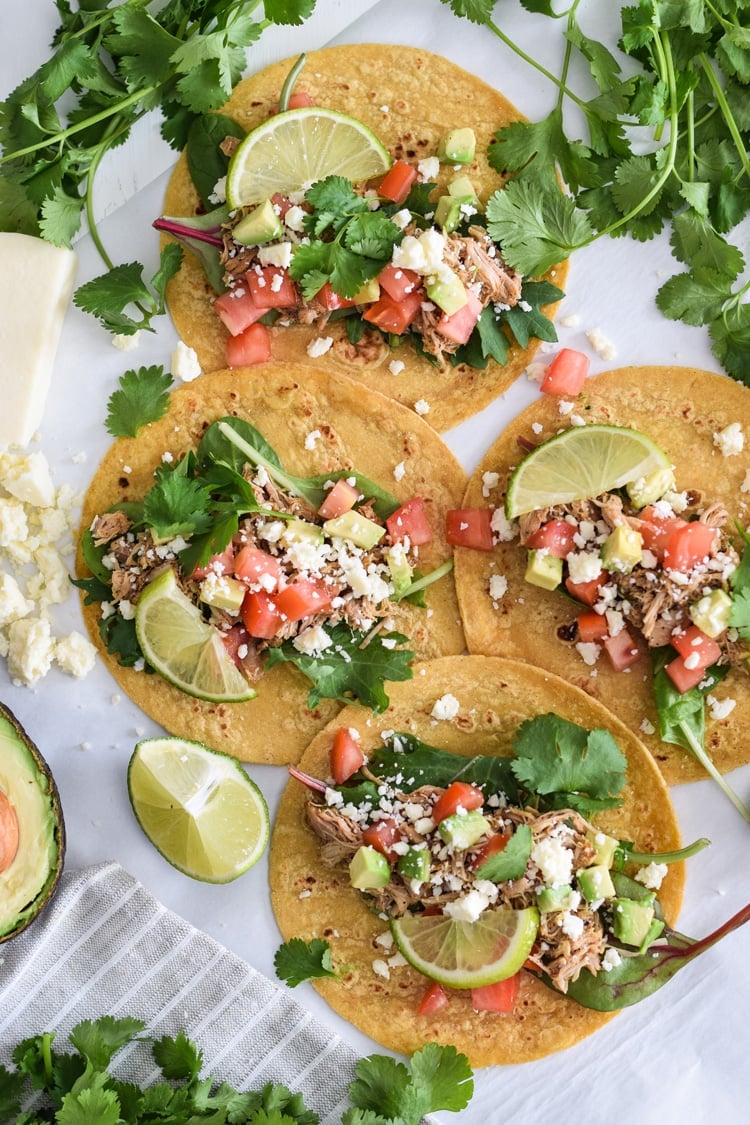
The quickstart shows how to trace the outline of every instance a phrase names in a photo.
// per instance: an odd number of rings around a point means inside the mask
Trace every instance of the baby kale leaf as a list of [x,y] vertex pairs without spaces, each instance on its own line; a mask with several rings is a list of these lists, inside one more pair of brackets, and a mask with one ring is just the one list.
[[115,437],[134,437],[141,427],[162,417],[167,410],[172,377],[159,366],[151,366],[127,371],[119,379],[119,388],[113,392],[108,401],[108,412],[104,427]]

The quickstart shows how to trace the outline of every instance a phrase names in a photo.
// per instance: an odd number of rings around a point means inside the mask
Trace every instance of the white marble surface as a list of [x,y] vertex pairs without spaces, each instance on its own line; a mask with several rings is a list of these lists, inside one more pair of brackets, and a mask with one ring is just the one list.
[[[461,1115],[442,1114],[444,1122],[531,1122],[543,1116],[580,1125],[631,1119],[642,1125],[701,1125],[711,1119],[730,1125],[745,1120],[745,1078],[750,1036],[747,1018],[750,934],[741,930],[678,976],[667,988],[569,1052],[521,1067],[493,1068],[477,1073],[475,1100]],[[137,738],[160,732],[118,689],[101,667],[79,684],[54,671],[34,689],[13,686],[0,667],[0,697],[18,716],[50,762],[60,787],[68,828],[67,864],[72,867],[115,858],[165,903],[271,976],[279,937],[269,905],[265,860],[235,884],[220,888],[193,883],[168,866],[151,847],[132,818],[125,786],[126,765]],[[617,358],[609,365],[592,353],[592,371],[615,365],[677,362],[719,371],[703,332],[664,320],[653,306],[654,293],[673,264],[666,236],[644,247],[631,241],[604,242],[574,256],[562,316],[579,316],[579,326],[560,329],[561,343],[589,350],[584,330],[597,327],[614,343]],[[250,66],[331,42],[401,42],[441,52],[496,85],[532,119],[549,111],[553,89],[482,28],[457,20],[438,0],[319,0],[314,19],[301,29],[276,29],[252,51]],[[67,319],[39,442],[53,466],[57,481],[83,488],[109,442],[103,425],[108,397],[126,366],[167,362],[176,337],[166,318],[133,355],[123,357],[91,319],[73,309]],[[747,859],[750,831],[712,784],[698,783],[673,791],[686,841],[707,834],[715,845],[691,862],[681,927],[696,937],[710,931],[746,903],[750,889]],[[114,261],[140,260],[154,267],[158,248],[149,224],[159,210],[171,156],[153,121],[103,169],[97,203],[102,236]],[[32,71],[44,57],[57,17],[52,0],[25,0],[23,36],[3,36],[0,46],[0,96]],[[469,471],[505,422],[538,393],[524,380],[476,418],[449,433],[446,438]],[[505,0],[496,10],[506,32],[555,70],[560,49],[559,25]],[[295,995],[366,1054],[374,1043],[336,1018],[306,984]],[[583,0],[586,27],[615,42],[614,6]],[[268,767],[248,767],[274,809],[284,783],[284,772]],[[89,237],[78,241],[80,284],[102,270]],[[57,615],[62,628],[77,625],[81,617],[73,599]],[[731,781],[750,800],[750,767],[736,772]]]

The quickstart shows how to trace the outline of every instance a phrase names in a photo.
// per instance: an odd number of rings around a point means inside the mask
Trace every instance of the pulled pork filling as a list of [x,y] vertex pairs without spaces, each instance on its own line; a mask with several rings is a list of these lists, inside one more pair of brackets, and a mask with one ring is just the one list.
[[[379,784],[379,800],[376,806],[346,804],[341,791],[327,789],[325,803],[312,796],[306,804],[306,819],[321,841],[321,859],[330,866],[346,865],[366,840],[367,829],[385,820],[393,826],[389,857],[393,859],[390,880],[385,886],[365,891],[374,910],[391,918],[426,909],[441,911],[459,920],[475,920],[484,909],[502,907],[520,910],[537,904],[539,893],[550,886],[574,884],[578,872],[596,863],[595,830],[576,810],[564,809],[540,813],[533,809],[507,806],[503,794],[488,797],[482,810],[488,829],[476,843],[464,848],[445,843],[431,814],[443,789],[428,785],[405,794]],[[564,993],[584,967],[597,974],[608,945],[600,913],[577,891],[572,891],[567,909],[543,912],[537,939],[528,961],[548,975],[555,987]],[[487,842],[499,834],[509,838],[521,824],[531,829],[532,847],[523,875],[507,882],[492,882],[477,875]],[[396,859],[415,846],[429,852],[429,877],[421,883],[400,873]]]
[[[333,642],[325,630],[343,621],[357,633],[387,626],[394,592],[392,566],[415,567],[419,550],[406,539],[395,541],[369,503],[359,503],[356,512],[384,528],[384,535],[372,548],[364,549],[347,540],[323,532],[323,519],[302,497],[284,494],[263,470],[245,471],[261,511],[246,514],[226,550],[189,575],[182,571],[178,555],[188,544],[180,537],[166,543],[157,543],[149,529],[135,530],[127,514],[116,511],[96,517],[90,529],[95,547],[107,547],[102,562],[111,574],[112,599],[104,613],[115,611],[129,619],[143,589],[165,569],[173,568],[180,588],[213,624],[235,644],[228,645],[246,676],[253,681],[263,675],[262,654],[268,648],[290,640],[302,653],[320,653]],[[293,620],[281,614],[272,636],[252,637],[245,626],[244,608],[246,595],[259,594],[274,610],[274,596],[296,583],[315,590],[321,609]],[[258,552],[254,567],[243,563],[248,551]]]

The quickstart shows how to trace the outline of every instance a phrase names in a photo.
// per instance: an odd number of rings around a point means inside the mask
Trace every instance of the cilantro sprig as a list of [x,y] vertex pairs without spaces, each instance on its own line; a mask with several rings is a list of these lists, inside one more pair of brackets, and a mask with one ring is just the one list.
[[[143,0],[80,0],[79,4],[58,0],[59,23],[47,61],[10,93],[2,106],[0,173],[0,229],[38,235],[55,244],[69,246],[85,215],[94,243],[109,272],[115,268],[101,240],[93,212],[94,181],[106,152],[125,143],[138,120],[156,108],[162,110],[162,137],[178,152],[186,145],[193,124],[226,103],[247,64],[246,52],[270,24],[299,25],[312,13],[316,0],[168,0],[151,12]],[[156,299],[141,277],[143,267],[134,262],[79,289],[79,305],[98,316],[110,331],[131,333],[139,327],[149,328],[153,317],[163,312],[163,286],[179,264],[179,248],[169,247],[152,282]],[[123,309],[133,303],[140,309],[141,319],[126,318]]]
[[[496,132],[489,159],[497,170],[510,173],[510,181],[488,201],[488,232],[501,243],[506,261],[525,275],[534,275],[606,235],[647,241],[668,226],[673,256],[685,269],[661,285],[655,303],[666,317],[708,329],[715,357],[735,379],[750,385],[750,281],[745,280],[746,254],[728,238],[750,211],[750,116],[747,111],[750,76],[750,10],[746,4],[673,3],[669,0],[642,0],[622,8],[620,48],[631,63],[626,74],[608,48],[587,36],[578,21],[579,0],[560,13],[549,0],[520,0],[525,9],[555,18],[561,30],[562,69],[557,77],[522,50],[493,19],[493,0],[442,0],[460,17],[482,25],[557,87],[556,103],[546,118],[534,123],[516,122]],[[569,86],[572,58],[583,59],[592,83],[584,97]],[[570,108],[584,118],[587,140],[573,139],[566,120]],[[558,174],[567,186],[567,195],[559,191]]]
[[151,366],[127,371],[120,377],[118,389],[113,392],[108,401],[108,413],[104,426],[113,437],[134,437],[143,426],[160,419],[167,410],[172,379],[160,366]]
[[[29,1122],[53,1121],[63,1125],[138,1123],[167,1120],[173,1125],[188,1125],[203,1120],[219,1125],[227,1121],[255,1125],[318,1125],[319,1115],[307,1109],[301,1095],[280,1084],[266,1083],[260,1091],[241,1091],[211,1075],[202,1077],[203,1053],[184,1031],[154,1040],[147,1035],[145,1022],[129,1017],[117,1019],[109,1015],[79,1022],[68,1035],[73,1052],[59,1052],[54,1048],[55,1033],[45,1032],[25,1039],[13,1048],[14,1071],[0,1065],[0,1121]],[[460,1110],[467,1105],[473,1093],[473,1075],[465,1057],[452,1048],[431,1044],[412,1056],[409,1067],[387,1056],[373,1055],[358,1061],[348,1090],[352,1106],[341,1118],[345,1125],[360,1125],[376,1121],[384,1125],[416,1125],[426,1113],[441,1109]],[[163,1079],[147,1087],[116,1078],[108,1068],[120,1048],[139,1041],[148,1044]],[[34,1113],[22,1113],[22,1105],[32,1090],[37,1091]]]

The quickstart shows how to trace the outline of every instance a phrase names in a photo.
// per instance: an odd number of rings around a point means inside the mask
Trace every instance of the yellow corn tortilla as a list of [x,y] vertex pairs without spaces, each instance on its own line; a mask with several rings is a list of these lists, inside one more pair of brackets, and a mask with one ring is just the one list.
[[[642,658],[627,672],[614,672],[604,654],[593,668],[587,666],[573,647],[558,638],[558,629],[573,622],[579,610],[574,602],[558,591],[545,591],[524,581],[526,554],[517,539],[498,543],[493,553],[456,549],[456,584],[470,652],[501,655],[524,660],[558,674],[603,702],[646,744],[670,785],[705,778],[707,773],[687,751],[659,740],[650,664],[644,643]],[[574,409],[588,423],[606,423],[632,427],[648,435],[667,452],[674,466],[678,490],[693,489],[725,505],[730,515],[729,532],[738,518],[743,527],[748,523],[747,494],[740,491],[749,464],[745,455],[723,456],[713,441],[714,434],[736,421],[750,437],[750,391],[729,378],[700,370],[667,366],[622,368],[588,379]],[[571,423],[558,412],[559,398],[540,394],[539,400],[523,411],[500,435],[471,477],[464,501],[464,507],[503,507],[509,474],[524,454],[518,439],[540,442]],[[707,707],[705,747],[721,773],[750,762],[750,744],[745,735],[750,716],[750,678],[745,671],[732,670],[712,694],[718,699],[732,698],[737,705],[725,719],[713,720]],[[492,574],[505,576],[509,588],[497,603],[489,597],[489,584]],[[485,473],[499,473],[498,486],[486,494]]]
[[[362,895],[349,885],[346,869],[329,867],[320,861],[320,842],[305,821],[304,807],[308,794],[303,784],[291,780],[282,797],[271,841],[270,874],[272,904],[283,938],[327,939],[340,979],[314,980],[315,987],[336,1012],[388,1048],[408,1055],[429,1041],[454,1045],[475,1066],[526,1062],[571,1046],[604,1025],[613,1015],[585,1009],[551,990],[527,973],[522,973],[520,997],[512,1014],[472,1011],[469,993],[453,993],[448,1006],[432,1016],[419,1016],[416,1009],[429,981],[409,966],[393,967],[387,981],[373,971],[373,962],[390,955],[375,939],[389,929],[386,923],[369,910]],[[511,756],[513,735],[523,721],[551,711],[589,729],[604,727],[611,731],[628,761],[623,807],[597,815],[594,823],[618,838],[634,841],[639,850],[655,852],[679,847],[679,830],[665,783],[640,741],[604,708],[580,690],[536,668],[500,658],[467,656],[430,661],[418,668],[412,682],[395,685],[387,712],[372,719],[354,708],[347,708],[307,747],[298,768],[324,780],[329,773],[328,754],[339,724],[356,728],[366,753],[381,744],[382,731],[408,731],[433,746],[471,756],[479,753]],[[659,894],[668,922],[673,924],[682,901],[684,864],[671,865]],[[448,692],[459,701],[459,713],[454,720],[437,721],[431,716],[435,702]]]
[[[367,44],[334,47],[309,54],[297,88],[310,94],[316,105],[345,112],[369,126],[396,158],[417,159],[435,154],[439,139],[451,128],[472,126],[477,138],[475,161],[461,170],[470,178],[483,202],[504,182],[488,164],[485,151],[496,130],[523,117],[500,93],[443,57],[409,47]],[[526,348],[512,346],[506,365],[501,367],[491,359],[483,372],[462,365],[442,371],[417,355],[409,344],[392,351],[377,332],[368,336],[370,343],[356,348],[349,344],[341,322],[328,324],[323,334],[334,337],[333,347],[317,362],[348,375],[412,408],[419,399],[429,403],[429,422],[441,432],[474,414],[505,391],[528,364],[540,343],[532,339]],[[211,307],[213,292],[196,257],[186,252],[183,267],[167,288],[169,309],[179,334],[197,353],[204,372],[226,367],[225,341],[228,333]],[[273,65],[240,83],[222,112],[236,119],[248,131],[266,119],[278,102],[281,87],[294,60],[288,59]],[[183,153],[168,185],[164,205],[166,216],[193,215],[200,204]],[[306,345],[322,333],[314,326],[272,328],[272,354],[275,362],[306,361]],[[567,263],[553,267],[546,278],[564,289]],[[452,166],[442,166],[438,183],[446,185],[456,174]],[[405,365],[396,376],[388,368],[393,359]]]
[[[134,437],[116,440],[92,480],[83,505],[82,528],[89,527],[93,518],[123,500],[139,500],[153,483],[153,473],[167,451],[176,458],[196,446],[210,422],[232,413],[252,422],[278,454],[285,468],[294,475],[318,475],[340,468],[356,468],[402,501],[421,495],[435,537],[431,543],[420,548],[420,570],[425,574],[451,557],[444,535],[445,511],[459,502],[467,480],[462,468],[435,432],[419,416],[345,378],[286,364],[264,369],[232,369],[205,375],[173,391],[167,414]],[[242,703],[216,704],[194,699],[157,676],[121,667],[102,647],[97,626],[99,604],[83,607],[86,624],[116,682],[141,708],[173,734],[202,741],[244,761],[279,764],[296,761],[311,738],[341,707],[328,699],[310,712],[306,704],[310,683],[295,667],[283,665],[270,670],[256,685],[257,698]],[[409,637],[409,646],[420,659],[462,652],[465,646],[451,573],[426,590],[427,609],[401,603],[391,616],[395,628]],[[78,575],[88,573],[79,551]],[[397,480],[393,471],[402,464],[404,474]],[[317,430],[319,438],[307,440]]]

